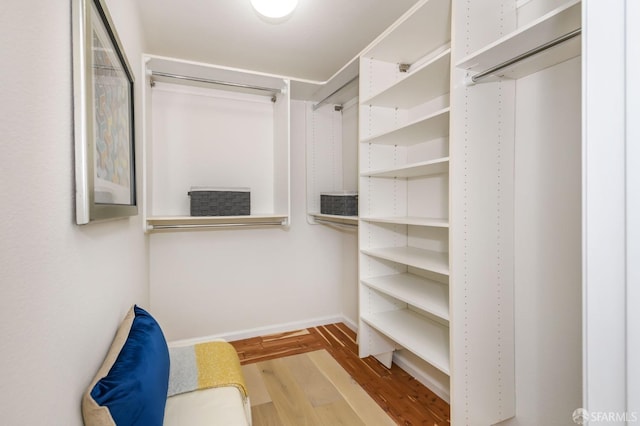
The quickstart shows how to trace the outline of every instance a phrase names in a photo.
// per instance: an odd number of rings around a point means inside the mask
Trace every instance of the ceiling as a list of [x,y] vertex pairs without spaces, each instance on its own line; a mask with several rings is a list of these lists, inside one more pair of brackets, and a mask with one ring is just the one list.
[[299,0],[299,6],[287,20],[277,23],[269,22],[259,16],[252,8],[249,0],[137,0],[148,48],[146,53],[285,76],[297,80],[323,82],[328,80],[355,57],[391,24],[418,1],[416,0]]

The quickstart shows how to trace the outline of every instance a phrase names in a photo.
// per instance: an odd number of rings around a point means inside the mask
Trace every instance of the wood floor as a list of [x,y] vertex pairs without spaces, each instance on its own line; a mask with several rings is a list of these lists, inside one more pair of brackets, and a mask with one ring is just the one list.
[[[251,394],[255,426],[268,425],[365,425],[390,424],[442,426],[450,424],[449,405],[397,366],[387,369],[373,357],[358,358],[355,333],[344,324],[339,323],[300,331],[253,338],[232,342],[239,355]],[[293,389],[300,389],[304,397],[296,404],[291,404]],[[378,406],[367,405],[367,400],[374,401]]]

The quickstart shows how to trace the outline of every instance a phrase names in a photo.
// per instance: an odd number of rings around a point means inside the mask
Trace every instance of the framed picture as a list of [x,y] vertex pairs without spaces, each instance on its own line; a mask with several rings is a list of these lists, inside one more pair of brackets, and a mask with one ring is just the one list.
[[76,224],[84,224],[97,221],[137,215],[136,191],[133,96],[134,78],[111,19],[103,0],[73,0],[73,57],[74,109]]

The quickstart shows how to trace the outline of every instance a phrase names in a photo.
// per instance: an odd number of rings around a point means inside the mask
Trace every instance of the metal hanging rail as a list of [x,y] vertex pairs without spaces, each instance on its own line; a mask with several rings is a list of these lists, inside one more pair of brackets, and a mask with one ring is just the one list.
[[317,103],[313,105],[312,109],[313,109],[314,112],[316,110],[325,103],[333,96],[342,90],[350,84],[358,79],[360,77],[357,75],[342,85],[324,98]]
[[557,45],[567,41],[581,34],[581,29],[579,28],[546,43],[521,54],[475,75],[470,78],[471,82],[476,83],[485,78],[499,71],[517,63],[551,48]]
[[213,228],[245,227],[277,226],[284,226],[283,221],[263,221],[265,222],[255,221],[257,222],[235,223],[227,223],[205,224],[184,224],[162,225],[148,225],[148,231],[155,231],[175,229],[190,229]]
[[320,224],[324,224],[324,225],[347,229],[351,230],[357,228],[358,228],[358,224],[345,223],[315,218],[315,221]]
[[151,71],[152,76],[162,77],[195,82],[227,86],[237,88],[254,90],[266,92],[273,96],[277,94],[282,93],[281,89],[246,84],[217,80],[195,77],[181,75],[155,71]]

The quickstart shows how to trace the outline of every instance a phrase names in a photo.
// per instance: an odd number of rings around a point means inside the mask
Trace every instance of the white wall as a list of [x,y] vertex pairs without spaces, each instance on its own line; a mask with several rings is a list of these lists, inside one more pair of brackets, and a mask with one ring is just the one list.
[[[83,227],[74,225],[74,199],[71,50],[71,2],[57,0],[48,2],[4,1],[0,4],[0,49],[2,60],[0,71],[0,268],[0,399],[0,423],[8,425],[81,425],[80,403],[81,395],[101,363],[118,324],[131,304],[148,305],[147,255],[139,217]],[[134,3],[124,0],[108,0],[108,5],[134,71],[139,71],[142,45]]]
[[[638,109],[638,23],[640,16],[638,2],[633,0],[605,3],[593,0],[583,2],[584,95],[583,146],[584,178],[583,191],[583,231],[586,237],[583,243],[584,357],[583,375],[584,379],[583,407],[591,413],[589,425],[619,425],[636,424],[640,415],[640,404],[638,356],[640,331],[637,311],[640,285],[638,271],[638,184]],[[607,421],[606,416],[612,416],[615,420]]]
[[153,312],[162,324],[169,339],[181,339],[201,336],[262,334],[271,329],[296,327],[305,322],[326,319],[333,320],[341,316],[341,289],[342,271],[341,240],[334,230],[327,227],[308,224],[306,220],[305,139],[306,132],[305,103],[295,100],[292,104],[291,131],[291,227],[287,230],[278,228],[214,230],[151,234],[150,241],[151,308]]

